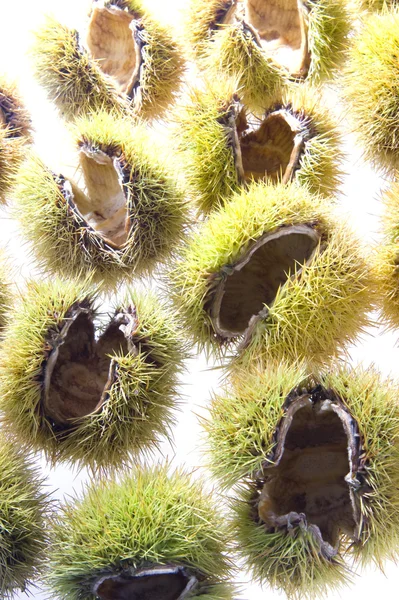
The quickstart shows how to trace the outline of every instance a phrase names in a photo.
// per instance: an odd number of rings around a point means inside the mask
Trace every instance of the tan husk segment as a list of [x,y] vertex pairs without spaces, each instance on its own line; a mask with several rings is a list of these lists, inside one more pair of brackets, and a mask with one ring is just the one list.
[[113,78],[121,91],[132,98],[133,88],[138,81],[142,61],[141,48],[138,42],[136,15],[111,5],[107,7],[102,6],[97,3],[93,8],[88,28],[87,43],[92,56],[99,61],[102,71]]

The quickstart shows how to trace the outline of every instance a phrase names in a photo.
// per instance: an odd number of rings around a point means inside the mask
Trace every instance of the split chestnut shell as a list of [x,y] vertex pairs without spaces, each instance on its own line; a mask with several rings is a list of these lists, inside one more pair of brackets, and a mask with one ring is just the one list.
[[187,26],[187,37],[199,57],[200,64],[216,73],[239,78],[245,103],[252,107],[263,107],[264,101],[271,102],[281,86],[286,84],[287,80],[310,81],[316,84],[335,75],[345,57],[353,16],[347,2],[342,0],[244,0],[193,0]]
[[235,195],[224,207],[213,213],[186,244],[172,272],[172,293],[185,325],[200,347],[220,353],[240,342],[237,361],[250,365],[256,360],[288,357],[321,364],[342,353],[369,322],[367,312],[373,306],[372,289],[374,278],[358,241],[345,223],[340,222],[322,198],[312,195],[303,187],[293,184],[252,183],[247,190]]
[[284,363],[271,365],[249,376],[247,371],[236,373],[232,386],[214,398],[206,426],[208,433],[211,465],[216,476],[224,486],[239,484],[231,501],[232,523],[239,553],[251,568],[256,579],[284,590],[289,598],[318,597],[325,595],[329,589],[351,581],[352,562],[363,564],[373,561],[381,567],[383,560],[397,558],[399,527],[399,413],[397,402],[398,388],[392,381],[384,381],[375,370],[334,368],[327,374],[310,375],[302,365]]
[[133,127],[124,119],[116,119],[104,112],[79,120],[74,130],[80,170],[83,181],[80,185],[62,175],[54,173],[34,154],[21,167],[15,201],[15,216],[20,221],[23,233],[29,241],[40,265],[45,269],[65,277],[85,277],[88,273],[107,287],[113,287],[118,282],[150,271],[167,257],[184,234],[184,228],[187,217],[187,205],[177,184],[143,127]]
[[31,283],[10,316],[1,351],[2,367],[0,374],[1,404],[4,425],[18,436],[19,440],[35,450],[43,449],[48,460],[78,462],[95,470],[121,466],[130,458],[156,447],[161,437],[168,436],[176,408],[178,377],[185,355],[185,348],[172,315],[165,314],[165,310],[153,294],[128,293],[105,322],[94,305],[95,291],[86,285],[54,279],[51,283]]
[[215,509],[216,501],[202,490],[205,482],[193,480],[181,470],[168,474],[167,466],[138,469],[125,477],[120,483],[115,480],[97,482],[88,488],[84,497],[66,504],[54,522],[50,552],[48,577],[51,590],[57,597],[72,600],[122,600],[137,598],[150,598],[154,600],[184,600],[194,598],[214,600],[232,600],[235,588],[229,581],[231,565],[225,552],[230,546],[230,536],[220,513]]
[[37,33],[34,50],[36,76],[65,118],[73,119],[77,116],[87,116],[91,111],[104,110],[132,118],[139,117],[149,119],[160,118],[172,104],[181,84],[184,71],[184,62],[179,48],[169,30],[154,19],[145,8],[141,0],[93,0],[85,46],[77,30],[70,30],[50,17]]
[[294,180],[307,186],[310,191],[330,198],[337,192],[342,176],[341,166],[343,158],[341,137],[318,93],[309,89],[300,88],[283,94],[276,103],[266,104],[261,113],[253,113],[242,102],[233,82],[221,82],[212,85],[208,84],[205,90],[192,89],[188,103],[179,110],[176,138],[185,158],[185,178],[200,211],[207,212],[224,204],[235,191],[247,186],[249,182],[262,180],[290,182]]

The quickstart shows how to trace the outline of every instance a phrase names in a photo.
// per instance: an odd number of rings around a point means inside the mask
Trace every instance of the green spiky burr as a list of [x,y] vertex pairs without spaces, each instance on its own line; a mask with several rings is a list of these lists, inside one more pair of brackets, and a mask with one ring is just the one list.
[[349,115],[354,129],[360,142],[363,146],[365,157],[377,167],[388,171],[398,166],[399,132],[397,117],[399,106],[398,84],[399,72],[397,57],[397,49],[399,42],[399,10],[394,8],[392,10],[369,15],[364,21],[362,29],[355,39],[351,48],[343,80],[343,95],[350,109]]
[[267,361],[273,358],[298,358],[317,364],[327,362],[344,351],[370,321],[367,313],[373,306],[374,277],[360,243],[346,224],[341,222],[322,198],[311,194],[304,187],[293,184],[253,183],[247,190],[233,196],[223,209],[212,212],[206,221],[182,249],[181,256],[172,269],[172,293],[185,327],[201,348],[223,354],[235,347],[237,354],[235,362],[249,366],[256,360]]
[[252,113],[240,100],[235,81],[222,80],[210,85],[205,89],[192,88],[189,101],[181,107],[177,115],[176,139],[185,159],[185,178],[200,211],[207,212],[224,204],[233,193],[246,186],[251,180],[290,181],[295,180],[307,186],[311,192],[319,193],[328,198],[336,193],[341,182],[343,157],[341,137],[318,92],[302,87],[283,93],[278,102],[271,105],[266,104],[262,113]]
[[397,558],[399,533],[399,412],[397,403],[398,387],[391,381],[385,380],[374,370],[334,368],[327,374],[310,375],[303,365],[296,363],[271,364],[256,373],[237,372],[233,384],[214,398],[205,427],[208,433],[211,467],[223,486],[238,485],[231,503],[231,524],[235,533],[238,552],[250,567],[256,579],[283,590],[291,598],[310,598],[323,596],[330,590],[350,582],[352,578],[352,563],[366,565],[372,561],[382,568],[383,560]]
[[15,597],[20,590],[24,591],[30,583],[34,581],[42,570],[47,538],[45,527],[45,518],[48,512],[48,499],[42,489],[42,480],[37,467],[30,456],[20,449],[14,440],[8,439],[1,435],[0,440],[0,593],[1,598],[10,599]]
[[375,251],[373,263],[373,267],[375,271],[378,284],[377,290],[380,308],[382,309],[382,319],[389,328],[396,329],[399,327],[399,275],[398,271],[399,257],[399,182],[395,179],[386,190],[383,195],[384,208],[382,216],[382,230],[383,236]]
[[191,479],[189,475],[180,469],[169,474],[167,467],[142,468],[127,476],[119,483],[115,480],[97,482],[87,489],[84,497],[67,503],[54,521],[49,559],[48,579],[55,598],[74,600],[121,600],[129,598],[150,598],[154,600],[179,600],[195,598],[203,600],[232,600],[234,588],[229,582],[231,565],[225,553],[230,543],[230,537],[222,516],[215,508],[215,500],[204,491],[204,481]]
[[95,306],[97,292],[87,284],[55,279],[51,282],[31,283],[9,316],[1,351],[1,370],[0,374],[1,404],[4,425],[23,443],[35,450],[44,450],[47,459],[53,463],[58,461],[77,462],[94,470],[108,470],[157,447],[162,438],[169,437],[178,401],[178,378],[187,352],[174,318],[153,293],[128,291],[105,320]]
[[244,100],[251,108],[273,101],[275,93],[290,80],[307,80],[316,84],[332,77],[337,73],[346,55],[353,16],[350,6],[342,0],[310,0],[306,2],[299,0],[249,0],[241,1],[193,0],[187,22],[187,39],[196,51],[200,64],[214,73],[237,77],[243,90]]
[[181,84],[184,72],[184,62],[181,51],[169,30],[150,15],[140,0],[94,0],[88,25],[87,38],[84,42],[76,30],[72,30],[50,18],[37,33],[33,51],[36,77],[66,119],[73,119],[77,116],[87,116],[91,111],[106,110],[115,114],[133,118],[138,116],[147,120],[162,117],[173,102]]
[[106,288],[112,288],[121,280],[148,273],[169,256],[184,234],[185,223],[188,218],[186,202],[162,155],[162,148],[154,144],[143,126],[132,127],[126,119],[116,119],[110,114],[102,112],[79,120],[74,128],[75,140],[83,183],[82,187],[61,175],[56,175],[36,156],[32,155],[21,168],[15,193],[14,214],[21,224],[21,228],[42,268],[65,277],[84,277],[89,273]]
[[0,77],[0,203],[5,203],[7,199],[7,195],[11,188],[15,183],[17,171],[25,156],[27,146],[32,142],[32,134],[30,117],[14,84]]

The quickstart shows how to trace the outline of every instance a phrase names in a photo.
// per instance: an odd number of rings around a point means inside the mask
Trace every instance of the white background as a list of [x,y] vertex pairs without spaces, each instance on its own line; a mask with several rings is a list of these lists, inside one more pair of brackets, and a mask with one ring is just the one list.
[[[84,26],[88,0],[0,0],[0,72],[17,81],[32,116],[36,132],[35,137],[36,148],[43,158],[54,171],[73,175],[74,156],[67,133],[53,108],[46,99],[45,93],[37,86],[31,72],[29,56],[29,47],[32,42],[32,33],[42,22],[44,14],[52,14],[69,26],[79,28]],[[378,241],[379,217],[381,212],[380,191],[386,183],[371,170],[361,159],[361,152],[348,129],[345,114],[337,108],[337,116],[345,132],[345,145],[349,154],[347,166],[348,175],[345,180],[339,201],[343,213],[348,216],[355,228],[368,244]],[[200,450],[200,429],[197,423],[197,414],[203,414],[212,390],[218,387],[218,372],[210,370],[202,356],[190,361],[184,383],[185,402],[182,406],[179,423],[175,431],[175,443],[173,448],[166,443],[161,452],[176,464],[186,464],[189,469],[196,469],[203,461]],[[381,328],[376,328],[349,352],[352,362],[365,364],[376,363],[384,374],[397,375],[399,352],[397,342],[399,335],[395,332],[391,334],[383,333]],[[384,574],[371,568],[362,573],[354,574],[354,587],[328,595],[328,600],[338,599],[347,600],[382,597],[389,599],[398,597],[399,571],[395,565],[387,564]],[[20,290],[24,278],[34,273],[34,266],[29,258],[29,248],[18,236],[18,227],[10,218],[6,208],[0,211],[0,243],[6,247],[13,260],[16,284]],[[86,473],[77,473],[62,467],[51,471],[42,459],[41,464],[54,498],[59,498],[79,491],[83,481],[87,480]],[[181,19],[181,10],[189,0],[148,0],[148,6],[156,11],[157,16],[178,29]],[[236,580],[242,584],[242,598],[257,600],[261,598],[285,598],[283,594],[250,583],[250,577],[245,571],[239,571]],[[45,590],[31,589],[30,596],[39,600],[47,597]],[[19,598],[28,598],[24,593]]]

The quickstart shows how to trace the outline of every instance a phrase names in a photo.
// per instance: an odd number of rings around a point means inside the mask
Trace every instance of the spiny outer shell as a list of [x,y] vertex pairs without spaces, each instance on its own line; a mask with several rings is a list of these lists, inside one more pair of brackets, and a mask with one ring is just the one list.
[[255,577],[260,580],[267,580],[273,585],[283,588],[289,597],[311,597],[326,592],[326,586],[337,586],[351,578],[341,560],[337,565],[321,559],[313,538],[304,531],[298,529],[292,536],[280,531],[268,533],[254,522],[248,502],[252,494],[251,485],[244,483],[259,470],[274,446],[273,433],[283,414],[283,404],[290,392],[297,387],[309,386],[319,383],[326,389],[331,389],[343,401],[358,424],[367,461],[366,478],[371,490],[365,493],[361,502],[361,510],[365,520],[360,543],[344,550],[363,565],[373,561],[380,566],[383,560],[397,557],[399,534],[399,413],[397,402],[398,388],[392,381],[384,381],[374,369],[365,370],[361,369],[349,370],[343,367],[334,368],[328,374],[309,377],[303,364],[286,363],[276,364],[270,363],[267,368],[250,374],[246,371],[236,373],[233,385],[214,398],[210,411],[210,419],[205,422],[208,438],[211,467],[223,486],[241,483],[237,500],[231,502],[234,510],[233,526],[236,536],[238,549],[252,567]]
[[[211,38],[215,29],[217,28],[217,19],[220,14],[224,13],[229,0],[190,0],[189,5],[186,10],[185,15],[185,33],[187,37],[186,46],[187,44],[187,52],[194,57],[200,58]],[[230,0],[232,4],[236,0]]]
[[240,24],[234,24],[222,28],[214,33],[210,42],[205,48],[200,64],[209,74],[209,78],[213,80],[219,79],[224,76],[236,79],[238,83],[244,103],[251,109],[255,110],[267,103],[275,101],[281,92],[282,87],[286,82],[284,72],[276,66],[273,62],[254,42],[252,33]]
[[54,19],[48,17],[45,23],[36,34],[36,40],[32,53],[36,78],[45,89],[49,97],[67,120],[72,120],[78,116],[85,115],[93,111],[105,109],[116,116],[126,115],[131,116],[131,108],[127,99],[119,95],[111,78],[103,74],[96,61],[92,60],[86,51],[82,49],[77,31],[71,30]]
[[378,246],[374,257],[374,267],[378,284],[377,290],[379,297],[379,304],[381,305],[383,318],[390,328],[397,329],[399,326],[399,181],[393,181],[384,195],[383,229],[384,237],[382,241]]
[[1,598],[12,598],[38,576],[43,567],[44,552],[47,544],[44,522],[48,512],[48,499],[41,489],[42,483],[38,468],[34,464],[31,458],[24,452],[19,450],[16,443],[3,437],[0,440],[0,521],[1,525],[0,538],[0,592]]
[[180,310],[183,322],[201,348],[221,353],[223,348],[214,333],[211,320],[204,308],[204,300],[211,286],[210,278],[225,265],[234,264],[243,251],[266,232],[274,231],[278,227],[303,223],[313,224],[327,244],[321,253],[318,249],[312,261],[278,291],[267,318],[258,323],[247,347],[241,351],[235,362],[250,367],[255,359],[265,361],[287,357],[307,360],[311,365],[327,362],[345,350],[370,322],[366,313],[373,307],[372,294],[374,278],[360,249],[360,244],[348,227],[338,219],[321,198],[309,194],[305,188],[295,185],[252,184],[248,190],[234,196],[224,208],[211,214],[208,220],[186,245],[179,260],[171,273],[173,297]]
[[94,470],[105,470],[123,465],[132,456],[136,457],[143,451],[148,452],[156,448],[162,436],[169,436],[178,400],[177,390],[178,378],[187,351],[176,325],[174,315],[168,314],[156,296],[148,292],[139,294],[129,291],[120,306],[136,306],[138,316],[138,326],[133,338],[138,354],[114,352],[112,356],[117,366],[117,378],[110,389],[108,398],[100,411],[82,418],[74,428],[57,433],[41,411],[43,363],[48,351],[49,329],[56,331],[65,323],[65,315],[73,304],[95,299],[95,290],[86,284],[56,280],[50,283],[32,283],[10,316],[0,353],[2,367],[0,375],[1,405],[4,426],[16,434],[21,442],[35,450],[43,449],[50,462],[62,461],[77,462]]
[[[140,10],[143,14],[142,21],[144,28],[142,34],[144,43],[143,52],[144,67],[141,76],[141,104],[135,108],[127,96],[119,93],[111,77],[103,73],[97,61],[91,58],[89,53],[80,46],[78,31],[69,29],[52,18],[47,18],[46,22],[36,34],[36,43],[33,49],[33,53],[36,77],[66,119],[72,120],[77,116],[86,116],[92,112],[105,109],[117,116],[126,116],[131,119],[138,116],[147,119],[161,117],[173,101],[182,81],[184,70],[184,63],[180,50],[167,29]],[[138,8],[138,2],[124,2],[134,13]]]
[[102,236],[83,223],[78,224],[60,189],[57,177],[33,153],[22,166],[18,177],[19,183],[15,191],[14,214],[21,224],[23,233],[32,244],[32,248],[39,263],[43,268],[66,277],[84,277],[89,273],[106,288],[112,288],[120,280],[150,272],[157,263],[165,260],[185,233],[184,226],[187,219],[187,206],[182,194],[161,155],[142,126],[131,127],[126,119],[113,119],[111,114],[101,112],[78,121],[75,130],[77,147],[82,143],[120,153],[130,173],[124,187],[130,198],[130,216],[133,226],[126,243],[119,249],[108,245]]
[[138,111],[140,118],[149,119],[162,118],[174,102],[183,80],[185,72],[185,63],[181,49],[174,39],[168,27],[157,22],[149,13],[142,2],[135,0],[123,0],[122,4],[131,12],[141,14],[144,28],[143,37],[145,44],[143,51],[143,70],[140,78],[141,102]]
[[[223,80],[213,85],[209,84],[205,90],[191,89],[190,102],[180,109],[177,115],[177,124],[176,137],[185,158],[185,177],[200,211],[207,212],[224,204],[232,194],[240,189],[232,144],[231,128],[228,124],[232,103],[240,94],[235,81]],[[260,119],[266,111],[287,107],[290,113],[295,113],[311,136],[307,141],[295,177],[299,183],[307,185],[310,192],[322,195],[329,198],[336,193],[342,181],[343,172],[341,166],[343,161],[342,140],[337,127],[316,91],[306,86],[296,86],[283,93],[277,102],[264,107],[265,111],[258,114]]]
[[[282,69],[278,69],[273,61],[255,42],[251,34],[239,25],[232,24],[218,28],[209,38],[209,42],[200,46],[200,64],[211,72],[240,78],[245,104],[254,109],[262,108],[265,102],[272,102],[280,87],[287,84],[287,73]],[[312,58],[307,80],[316,85],[335,76],[339,71],[348,51],[350,33],[353,21],[353,11],[346,0],[308,0],[310,11],[308,36],[310,53]],[[188,25],[188,38],[194,37],[192,43],[197,43],[199,31],[204,30],[210,16],[204,11],[204,22],[201,26],[197,24],[193,27]],[[194,0],[192,8],[193,15],[198,14],[198,4],[206,0]],[[215,2],[215,12],[218,7]]]
[[376,166],[388,171],[398,165],[399,131],[397,116],[399,109],[399,68],[397,58],[397,50],[399,43],[399,8],[380,14],[372,14],[365,20],[363,28],[353,42],[343,80],[343,95],[350,107],[350,117],[359,139],[363,143],[365,156]]
[[12,113],[9,118],[13,121],[5,126],[0,118],[0,202],[6,202],[6,197],[15,181],[18,169],[24,158],[26,153],[26,148],[32,141],[32,134],[30,117],[20,97],[14,84],[0,77],[0,111],[5,104]]
[[229,548],[230,538],[222,517],[215,509],[216,501],[203,491],[204,482],[191,480],[187,474],[180,470],[168,475],[166,466],[141,469],[124,478],[120,484],[115,480],[98,482],[87,489],[85,497],[65,505],[53,525],[48,578],[54,598],[74,600],[95,600],[91,590],[94,581],[105,572],[122,570],[130,567],[137,568],[154,564],[184,565],[195,575],[200,576],[199,584],[190,596],[203,600],[232,600],[234,588],[228,582],[231,566],[224,552]]

